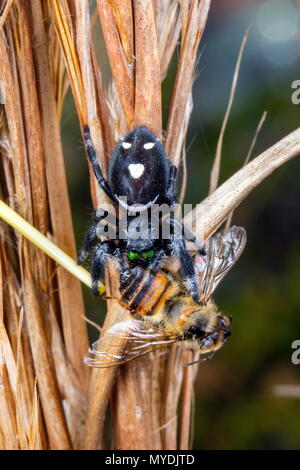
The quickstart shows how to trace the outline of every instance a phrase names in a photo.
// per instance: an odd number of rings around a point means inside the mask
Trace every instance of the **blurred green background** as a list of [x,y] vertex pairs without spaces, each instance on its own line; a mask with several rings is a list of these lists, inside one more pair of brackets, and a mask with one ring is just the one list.
[[[233,317],[233,334],[225,346],[211,361],[201,364],[195,390],[194,449],[283,449],[300,448],[300,398],[279,397],[274,394],[274,386],[278,384],[300,384],[300,367],[291,363],[292,342],[300,337],[300,158],[296,158],[277,171],[248,197],[235,213],[234,223],[245,226],[248,234],[248,242],[244,254],[218,289],[215,298],[221,310]],[[224,142],[221,182],[241,167],[249,148],[262,113],[266,110],[268,114],[254,150],[254,157],[300,125],[300,105],[291,104],[292,82],[300,78],[300,3],[287,0],[272,0],[264,2],[256,0],[219,0],[213,2],[206,31],[201,43],[197,77],[194,88],[194,108],[188,136],[188,184],[185,202],[195,204],[207,195],[210,171],[221,125],[228,99],[235,64],[242,38],[248,25],[252,25],[241,68],[236,96]],[[92,208],[89,192],[88,171],[73,103],[69,94],[65,106],[62,127],[68,177],[77,243],[80,248],[90,220]],[[84,292],[88,317],[101,323],[103,318],[99,316],[99,303],[86,288]],[[176,64],[175,60],[163,85],[163,112],[167,115]],[[96,338],[96,331],[92,330],[91,339]],[[102,316],[105,307],[101,304]]]

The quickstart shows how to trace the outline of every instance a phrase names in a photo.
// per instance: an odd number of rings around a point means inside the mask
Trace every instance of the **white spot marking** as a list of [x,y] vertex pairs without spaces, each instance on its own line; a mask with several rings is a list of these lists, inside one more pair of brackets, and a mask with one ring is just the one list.
[[155,145],[155,143],[151,142],[147,142],[149,143],[146,143],[142,146],[147,150],[152,149]]
[[124,142],[123,141],[122,146],[124,149],[127,149],[131,148],[132,144],[128,142]]
[[158,194],[153,200],[149,202],[145,205],[142,205],[140,206],[136,204],[130,205],[127,204],[120,198],[115,194],[115,196],[121,206],[125,209],[129,211],[141,212],[147,209],[156,202],[159,196]]
[[138,179],[143,173],[145,169],[145,168],[143,164],[130,164],[128,167],[129,171],[131,175],[134,179]]

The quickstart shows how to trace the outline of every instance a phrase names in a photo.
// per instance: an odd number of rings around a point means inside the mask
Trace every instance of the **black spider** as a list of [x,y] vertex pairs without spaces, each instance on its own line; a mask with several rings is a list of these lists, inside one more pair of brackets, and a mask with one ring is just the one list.
[[[116,219],[116,231],[113,239],[106,236],[107,225],[105,229],[101,224],[108,216],[108,212],[101,210],[96,211],[92,225],[87,233],[85,244],[79,256],[79,263],[83,262],[93,247],[92,271],[93,291],[97,296],[99,280],[104,278],[104,267],[108,259],[113,258],[118,261],[120,269],[120,281],[122,285],[132,272],[132,267],[139,266],[148,267],[154,272],[158,270],[166,257],[175,256],[180,260],[182,273],[186,281],[187,289],[194,299],[198,302],[198,288],[193,261],[186,247],[185,240],[192,241],[201,255],[205,254],[204,250],[195,237],[174,215],[174,208],[176,204],[175,187],[177,168],[171,164],[159,140],[144,126],[139,127],[128,133],[115,147],[110,163],[108,181],[104,178],[98,162],[88,126],[84,126],[85,142],[88,156],[92,165],[95,176],[100,186],[114,204],[127,211],[127,218]],[[163,220],[161,211],[162,205],[167,205],[168,213]],[[163,234],[163,227],[169,229],[166,238]]]

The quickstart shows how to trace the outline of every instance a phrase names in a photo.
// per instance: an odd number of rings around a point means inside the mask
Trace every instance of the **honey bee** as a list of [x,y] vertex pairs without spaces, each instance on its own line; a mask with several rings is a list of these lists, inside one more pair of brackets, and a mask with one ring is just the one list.
[[196,256],[194,265],[198,280],[200,294],[198,304],[193,300],[179,274],[166,269],[161,269],[156,272],[138,267],[132,271],[131,275],[122,284],[121,298],[117,300],[130,311],[131,320],[116,323],[97,341],[93,344],[89,351],[90,356],[84,359],[87,364],[94,367],[106,367],[120,365],[149,352],[155,348],[178,342],[186,348],[194,349],[200,352],[201,357],[208,358],[222,347],[231,332],[231,318],[220,313],[211,297],[217,286],[229,270],[236,262],[244,249],[246,241],[246,231],[243,227],[232,226],[226,233],[220,232],[211,237],[205,245],[206,256]]

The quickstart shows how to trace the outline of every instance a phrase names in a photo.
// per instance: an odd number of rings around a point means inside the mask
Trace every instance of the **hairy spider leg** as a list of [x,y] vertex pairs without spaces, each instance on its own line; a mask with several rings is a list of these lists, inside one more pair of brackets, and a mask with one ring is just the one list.
[[181,236],[176,238],[176,232],[178,236],[178,224],[175,223],[176,219],[172,213],[168,220],[170,226],[173,230],[170,240],[169,247],[172,256],[176,256],[180,261],[183,277],[185,278],[186,284],[187,289],[190,294],[195,302],[198,303],[199,301],[199,294],[197,278],[194,266],[193,260],[188,251],[184,240]]
[[173,165],[170,168],[169,178],[167,186],[166,194],[168,201],[168,203],[172,206],[176,204],[177,200],[175,193],[175,187],[177,172],[177,167]]
[[[93,218],[93,223],[88,230],[86,236],[83,248],[81,250],[78,260],[78,264],[82,264],[85,260],[88,254],[91,250],[93,246],[95,241],[98,237],[97,232],[97,227],[99,222],[110,214],[106,211],[101,215],[97,215],[97,211],[95,211]],[[119,227],[119,221],[117,217],[116,220],[117,227]]]
[[90,128],[86,124],[84,127],[84,134],[86,147],[88,156],[93,168],[94,174],[100,186],[107,195],[113,202],[118,203],[118,202],[112,192],[109,184],[104,177],[101,169],[97,159],[96,152],[94,148],[90,133]]
[[98,290],[100,280],[104,281],[105,275],[105,268],[106,264],[109,259],[117,259],[122,270],[123,259],[119,248],[116,249],[114,243],[111,241],[103,241],[96,245],[93,252],[92,267],[91,276],[92,274],[92,290],[94,295],[99,295],[99,288]]
[[185,226],[183,222],[179,220],[175,217],[170,217],[170,222],[171,227],[173,223],[173,229],[179,230],[177,231],[182,234],[185,239],[186,240],[192,242],[195,246],[200,255],[205,256],[206,252],[204,248],[198,241],[194,234]]

